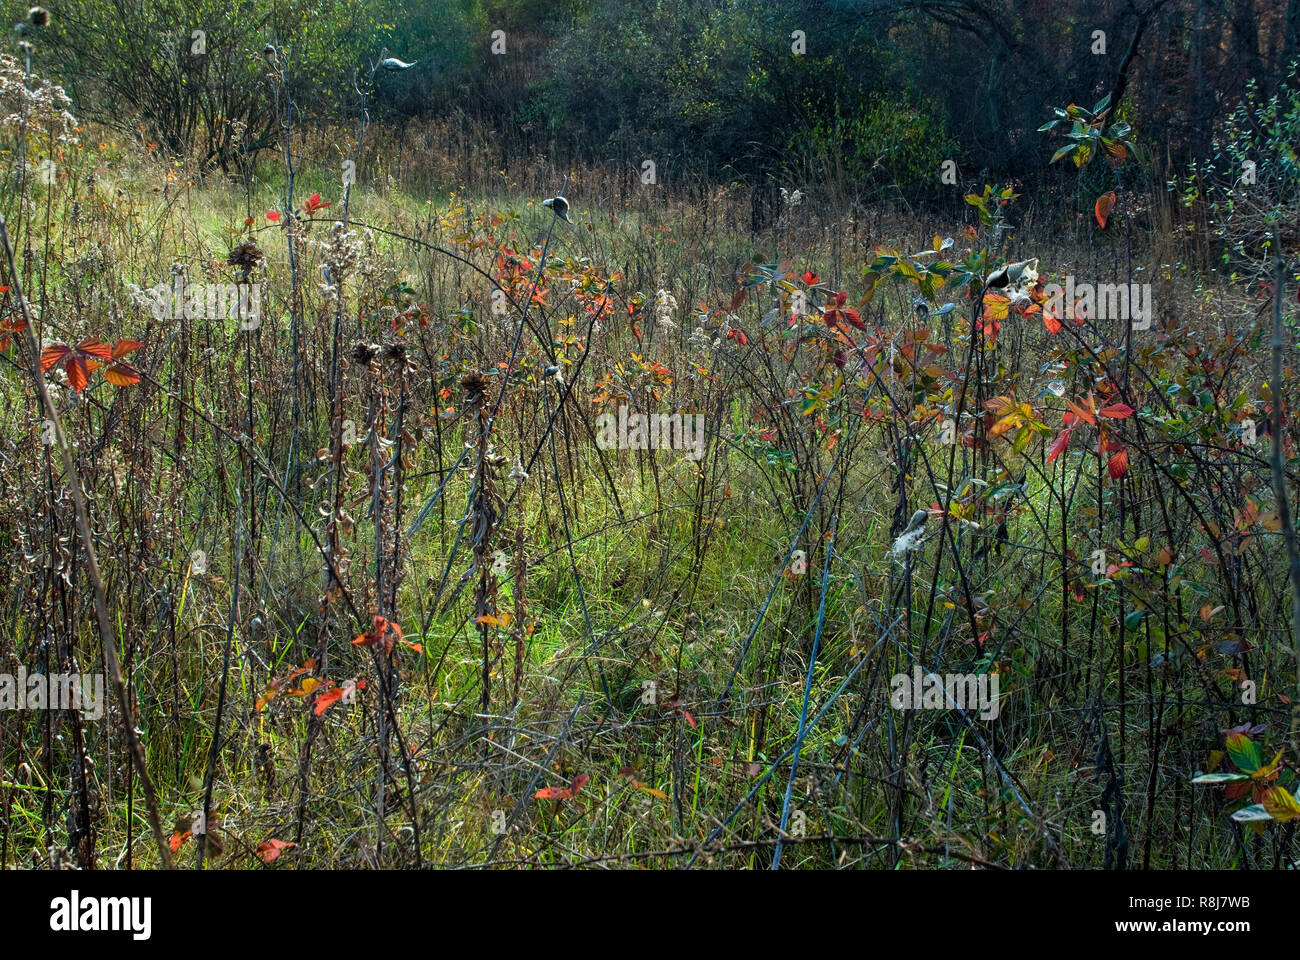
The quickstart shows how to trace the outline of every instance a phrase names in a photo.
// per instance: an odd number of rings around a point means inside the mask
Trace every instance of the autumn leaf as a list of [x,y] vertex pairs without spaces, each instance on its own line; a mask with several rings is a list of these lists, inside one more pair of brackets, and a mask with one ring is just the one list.
[[305,201],[304,208],[309,217],[321,209],[331,206],[331,202],[322,202],[319,193],[314,193]]
[[300,698],[308,696],[324,682],[320,679],[315,677],[307,677],[302,682],[297,690],[290,690],[288,695]]
[[341,686],[333,686],[332,680],[326,685],[331,687],[317,697],[315,703],[314,710],[315,716],[320,716],[328,708],[358,690],[365,689],[365,680],[358,680],[354,682],[349,681]]
[[[122,338],[116,341],[111,350],[110,360],[115,361],[104,373],[105,379],[114,386],[125,387],[140,382],[142,376],[134,367],[127,363],[121,362],[122,358],[144,346],[140,341]],[[96,360],[87,360],[87,372],[93,372],[103,364]]]
[[1092,425],[1096,425],[1096,420],[1092,411],[1079,405],[1074,402],[1067,399],[1066,403],[1069,408],[1070,413],[1078,420]]
[[1233,732],[1225,735],[1225,742],[1228,754],[1234,765],[1241,771],[1248,774],[1253,773],[1262,763],[1259,747],[1245,735],[1241,733]]
[[1109,475],[1113,480],[1117,480],[1123,477],[1127,473],[1129,460],[1126,449],[1121,448],[1111,456],[1108,461],[1107,467]]
[[1264,793],[1262,800],[1263,806],[1274,819],[1280,822],[1285,822],[1300,817],[1300,803],[1283,787],[1275,785],[1268,788]]
[[866,326],[857,310],[845,306],[847,299],[847,292],[842,291],[828,298],[826,306],[823,312],[823,319],[828,327],[841,329],[840,324],[844,322],[860,330],[866,330]]
[[[255,704],[255,710],[260,711],[297,677],[314,669],[316,664],[315,658],[310,658],[301,667],[297,668],[284,677],[270,680],[263,694],[259,696]],[[315,677],[308,677],[301,684],[298,690],[289,690],[288,695],[295,697],[305,697],[322,682]]]
[[1277,779],[1278,773],[1278,768],[1285,750],[1279,750],[1272,760],[1268,763],[1261,766],[1251,774],[1251,780],[1264,780],[1269,781]]
[[1094,209],[1096,220],[1103,229],[1107,226],[1107,221],[1117,202],[1117,195],[1113,190],[1098,197]]
[[274,838],[260,844],[257,848],[257,852],[264,863],[269,864],[278,859],[285,850],[296,846],[295,842],[286,842]]
[[1104,407],[1097,412],[1099,416],[1112,419],[1124,419],[1132,415],[1135,411],[1130,407],[1122,402]]
[[583,774],[578,774],[573,779],[568,787],[548,787],[538,790],[534,795],[534,799],[549,799],[560,800],[573,798],[590,779],[589,775]]
[[1010,304],[1009,298],[996,293],[987,293],[983,299],[983,320],[988,321],[999,321],[1007,318],[1009,314]]
[[272,210],[266,213],[266,218],[273,223],[278,222],[281,218],[280,211]]
[[320,716],[331,706],[343,697],[345,691],[340,687],[335,687],[320,694],[315,701],[314,712],[316,716]]
[[9,318],[0,321],[0,351],[7,349],[10,344],[12,334],[21,332],[27,329],[27,324],[23,316],[19,314],[15,314]]
[[661,790],[651,787],[637,777],[633,768],[629,766],[620,770],[620,775],[627,777],[633,787],[637,790],[666,801],[669,797]]
[[400,643],[418,652],[422,652],[422,644],[405,640],[399,625],[376,614],[372,619],[372,630],[355,638],[351,644],[383,650],[387,654],[391,654],[396,645]]
[[1067,428],[1062,430],[1048,450],[1047,463],[1051,463],[1054,460],[1066,449],[1071,434],[1071,430]]
[[1042,320],[1045,327],[1051,335],[1055,335],[1060,333],[1064,327],[1061,321],[1048,311],[1044,310],[1042,314]]
[[112,351],[107,345],[94,338],[86,338],[73,347],[62,344],[53,344],[43,351],[40,358],[40,366],[43,373],[58,365],[63,365],[70,387],[75,392],[80,392],[86,387],[90,370],[88,363],[96,360],[107,361],[112,360]]

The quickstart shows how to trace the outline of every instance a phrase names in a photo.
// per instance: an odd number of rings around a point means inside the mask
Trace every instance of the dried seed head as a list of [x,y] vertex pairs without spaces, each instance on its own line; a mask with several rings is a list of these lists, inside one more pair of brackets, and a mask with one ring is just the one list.
[[263,260],[264,254],[256,244],[250,241],[239,245],[232,250],[228,257],[228,264],[250,270]]
[[27,20],[34,26],[39,28],[47,26],[50,21],[50,15],[47,9],[38,6],[34,6],[28,11]]
[[464,391],[467,405],[474,406],[481,402],[485,397],[488,386],[488,380],[481,372],[473,371],[464,376],[461,381],[461,386]]

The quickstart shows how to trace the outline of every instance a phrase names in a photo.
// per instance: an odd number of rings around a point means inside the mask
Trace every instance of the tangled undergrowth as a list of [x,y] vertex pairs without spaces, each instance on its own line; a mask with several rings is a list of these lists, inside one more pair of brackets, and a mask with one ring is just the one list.
[[[1018,197],[1001,185],[970,194],[968,223],[918,224],[891,213],[868,228],[791,198],[774,228],[752,239],[737,226],[745,201],[722,190],[597,206],[599,170],[568,182],[569,220],[517,184],[483,195],[414,196],[390,180],[339,185],[324,150],[313,167],[250,166],[234,186],[94,129],[62,143],[54,127],[28,124],[2,194],[9,257],[0,292],[0,594],[5,674],[103,674],[102,719],[83,709],[0,713],[0,865],[305,867],[530,866],[1209,867],[1294,865],[1296,668],[1282,511],[1268,461],[1274,439],[1294,485],[1296,428],[1275,435],[1275,402],[1297,390],[1292,328],[1281,382],[1269,378],[1270,319],[1294,273],[1236,286],[1161,262],[1134,188],[1099,198],[1086,244],[1066,244],[1042,228],[1006,238]],[[899,692],[930,690],[929,675],[979,677],[992,702],[899,710]],[[1114,144],[1103,107],[1078,122]]]

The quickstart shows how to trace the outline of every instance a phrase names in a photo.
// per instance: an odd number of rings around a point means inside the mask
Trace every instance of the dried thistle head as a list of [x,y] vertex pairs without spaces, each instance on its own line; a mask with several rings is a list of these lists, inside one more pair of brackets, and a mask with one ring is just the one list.
[[466,405],[473,407],[481,404],[487,394],[488,380],[485,375],[477,371],[471,371],[464,376],[461,381],[461,387],[465,394]]
[[249,241],[239,245],[232,250],[228,257],[228,265],[242,267],[247,272],[251,270],[264,259],[264,253],[254,242]]
[[29,9],[27,17],[28,21],[34,26],[39,28],[47,26],[51,20],[49,11],[39,6],[35,6]]
[[379,352],[378,346],[362,342],[358,342],[353,346],[351,357],[354,362],[360,365],[369,364]]

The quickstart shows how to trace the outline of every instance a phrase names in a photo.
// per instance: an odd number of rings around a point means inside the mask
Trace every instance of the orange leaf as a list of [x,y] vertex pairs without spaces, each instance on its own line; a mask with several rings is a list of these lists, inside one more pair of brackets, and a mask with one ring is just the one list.
[[40,365],[42,373],[48,372],[53,367],[59,363],[71,352],[71,348],[62,344],[55,344],[48,347],[42,352],[40,360]]
[[1126,449],[1121,448],[1109,458],[1107,467],[1109,475],[1112,479],[1117,480],[1123,477],[1127,472],[1129,459]]
[[1098,411],[1099,416],[1115,419],[1124,419],[1132,415],[1135,411],[1130,407],[1122,402],[1104,407]]
[[75,349],[79,353],[107,361],[113,358],[111,348],[97,339],[93,338],[87,338],[77,344]]
[[342,698],[344,694],[344,689],[338,686],[319,695],[316,699],[314,711],[315,715],[320,716],[327,709]]
[[534,799],[565,799],[571,796],[569,788],[553,787],[547,787],[539,790],[534,794]]
[[110,384],[119,387],[129,386],[140,382],[142,376],[134,367],[125,363],[118,363],[108,368],[103,375]]
[[1080,420],[1089,424],[1095,425],[1096,421],[1095,417],[1091,411],[1067,399],[1067,405],[1072,413]]
[[1100,226],[1104,229],[1107,225],[1107,221],[1117,202],[1117,196],[1114,190],[1100,196],[1095,203],[1094,211],[1096,219]]
[[71,389],[75,392],[80,392],[85,388],[88,382],[88,372],[85,360],[75,352],[68,359],[64,366]]
[[296,846],[295,842],[287,842],[276,839],[272,839],[260,844],[257,848],[257,852],[264,863],[268,864],[273,862],[280,857],[283,851]]
[[143,347],[143,343],[130,339],[123,338],[116,341],[111,350],[111,360],[118,360],[132,352]]

